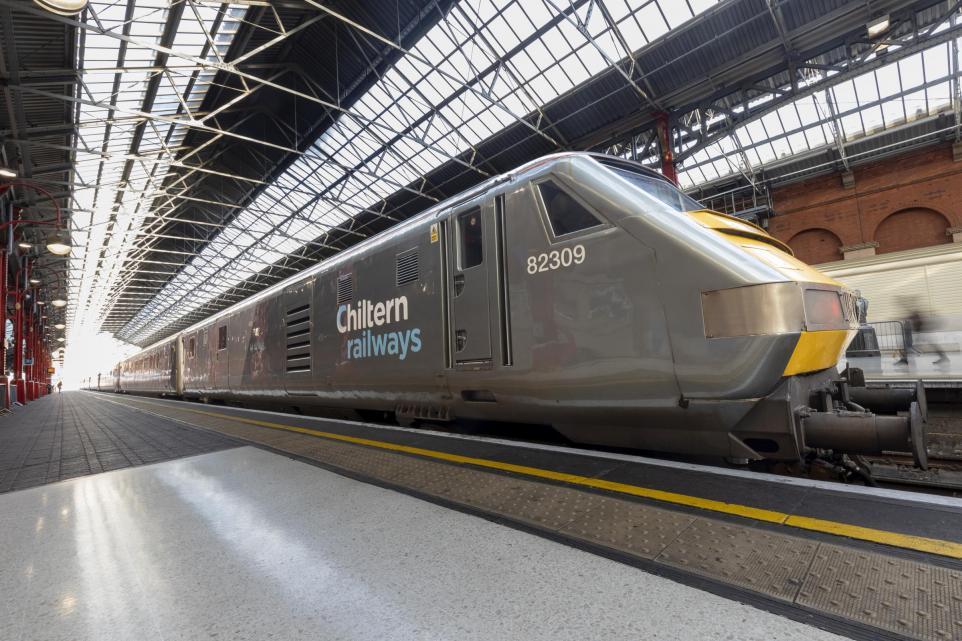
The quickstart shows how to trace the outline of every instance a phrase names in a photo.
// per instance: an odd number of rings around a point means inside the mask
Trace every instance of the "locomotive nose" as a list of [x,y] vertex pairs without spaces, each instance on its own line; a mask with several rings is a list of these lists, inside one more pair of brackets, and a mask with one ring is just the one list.
[[[747,341],[795,340],[782,372],[782,381],[795,380],[799,381],[797,397],[788,399],[804,448],[810,451],[826,450],[847,454],[875,454],[887,451],[911,451],[917,465],[924,468],[927,464],[924,423],[926,419],[924,390],[920,387],[907,395],[897,390],[891,392],[850,386],[848,377],[839,378],[834,369],[858,328],[857,296],[840,286],[818,283],[780,282],[704,292],[702,296],[705,336],[709,339],[735,338]],[[876,414],[872,410],[888,412],[892,415]]]
[[839,286],[817,283],[778,282],[702,292],[702,306],[705,336],[709,339],[774,336],[796,336],[794,349],[784,367],[782,376],[790,376],[827,369],[837,365],[845,348],[855,334],[858,324],[853,295]]

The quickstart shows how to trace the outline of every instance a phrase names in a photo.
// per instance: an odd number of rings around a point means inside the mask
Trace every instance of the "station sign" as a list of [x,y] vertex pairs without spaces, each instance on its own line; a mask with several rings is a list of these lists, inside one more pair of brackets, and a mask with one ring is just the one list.
[[35,363],[33,358],[24,358],[24,366],[31,366]]

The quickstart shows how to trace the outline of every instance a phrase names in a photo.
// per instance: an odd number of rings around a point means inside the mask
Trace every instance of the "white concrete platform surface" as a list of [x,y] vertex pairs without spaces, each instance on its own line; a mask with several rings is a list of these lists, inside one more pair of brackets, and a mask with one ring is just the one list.
[[835,635],[567,546],[248,446],[172,461],[84,477],[0,495],[0,639],[5,641],[246,639],[379,640],[435,639],[468,640],[717,640],[758,641],[839,639]]

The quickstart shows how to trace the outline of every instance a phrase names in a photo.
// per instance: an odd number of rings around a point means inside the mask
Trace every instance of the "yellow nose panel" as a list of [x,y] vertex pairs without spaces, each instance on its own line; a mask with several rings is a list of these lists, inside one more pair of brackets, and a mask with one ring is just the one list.
[[827,330],[823,331],[802,331],[792,355],[782,375],[788,376],[823,370],[836,365],[841,357],[844,350],[856,332],[855,330]]

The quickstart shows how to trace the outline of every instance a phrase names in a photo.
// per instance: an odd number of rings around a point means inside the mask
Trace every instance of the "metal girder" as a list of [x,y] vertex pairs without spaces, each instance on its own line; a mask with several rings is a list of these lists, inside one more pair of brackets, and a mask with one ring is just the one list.
[[[729,137],[735,139],[734,132],[741,127],[758,120],[797,100],[819,93],[862,74],[911,56],[926,48],[945,42],[953,42],[962,35],[962,29],[954,19],[947,29],[938,30],[958,9],[950,9],[937,20],[923,29],[912,29],[904,36],[896,40],[883,37],[868,45],[873,49],[883,42],[887,45],[888,51],[869,60],[863,55],[851,58],[829,69],[824,65],[807,60],[800,60],[780,22],[773,13],[772,18],[779,30],[786,53],[786,69],[795,68],[797,75],[806,71],[818,74],[818,79],[801,84],[794,75],[788,85],[766,86],[759,82],[751,83],[749,90],[736,90],[742,97],[736,109],[731,106],[733,92],[719,92],[711,99],[692,106],[679,108],[675,121],[677,129],[676,160],[680,163],[714,143]],[[622,139],[607,142],[602,148],[623,147],[650,129],[642,129]],[[695,118],[700,125],[693,127],[682,124],[687,116],[698,112],[720,116],[710,123],[701,115]],[[837,118],[843,117],[854,110],[837,110],[832,102]],[[844,137],[836,139],[836,145],[844,156]],[[789,65],[788,51],[794,64]],[[873,104],[866,101],[860,108]]]

